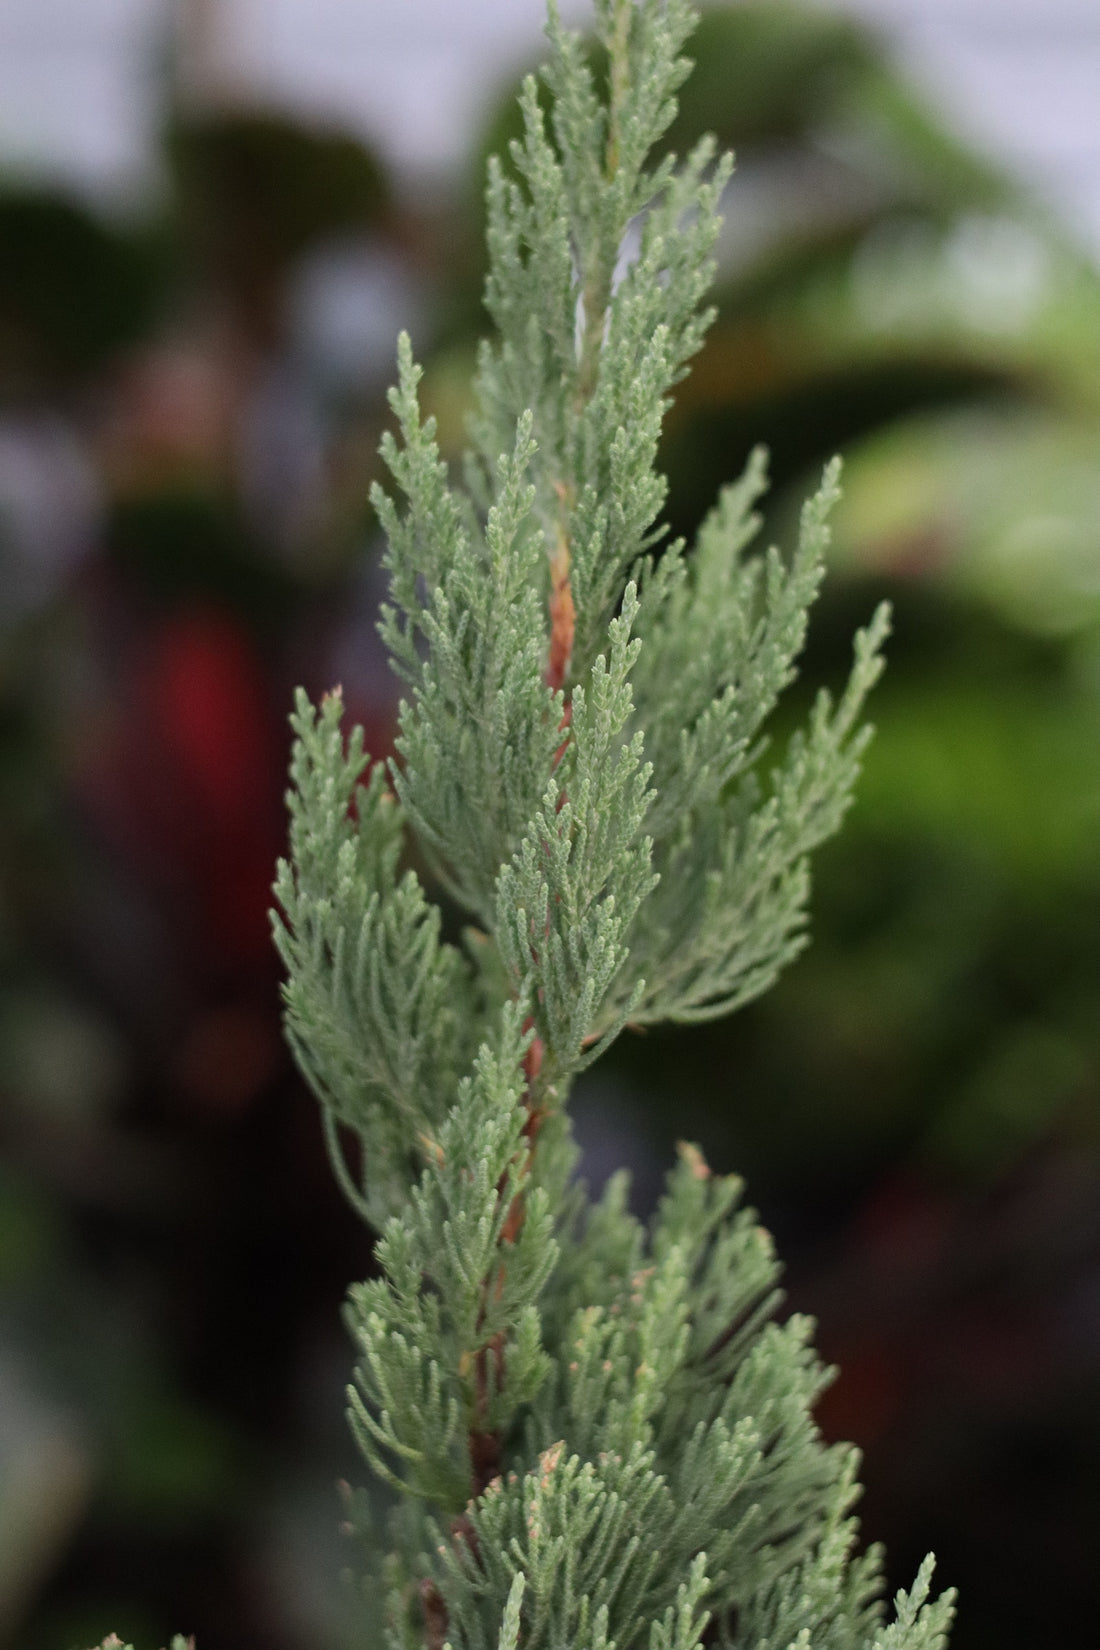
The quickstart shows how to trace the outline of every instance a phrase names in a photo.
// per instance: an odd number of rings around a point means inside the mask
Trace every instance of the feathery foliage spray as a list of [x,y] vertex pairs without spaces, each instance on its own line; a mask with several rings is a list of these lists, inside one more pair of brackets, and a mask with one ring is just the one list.
[[[489,172],[487,306],[496,334],[482,346],[464,485],[453,486],[417,401],[419,371],[404,337],[391,402],[399,431],[382,445],[394,492],[376,491],[391,585],[380,628],[405,689],[396,762],[371,764],[357,729],[344,742],[339,692],[295,709],[290,860],[278,869],[276,936],[287,969],[286,1030],[317,1098],[336,1174],[378,1241],[379,1277],[352,1289],[348,1317],[358,1351],[349,1420],[371,1473],[393,1492],[382,1558],[363,1595],[388,1650],[693,1650],[702,1643],[756,1650],[938,1650],[952,1606],[929,1598],[930,1562],[885,1625],[877,1551],[855,1555],[855,1452],[821,1442],[810,1409],[826,1380],[801,1317],[776,1322],[778,1264],[735,1179],[712,1176],[697,1149],[685,1146],[648,1228],[629,1214],[621,1176],[593,1204],[577,1184],[565,1106],[573,1080],[628,1025],[708,1020],[759,995],[804,944],[809,852],[839,826],[865,745],[860,708],[879,671],[885,612],[856,636],[851,679],[837,702],[824,693],[780,760],[763,758],[762,727],[793,674],[821,573],[837,469],[805,507],[791,557],[753,548],[765,462],[758,452],[718,500],[691,547],[661,540],[665,481],[654,465],[670,392],[704,339],[719,199],[731,166],[704,140],[682,161],[649,158],[672,120],[694,14],[685,0],[595,0],[595,46],[564,30],[550,1],[548,66],[522,89],[523,136]],[[468,924],[460,945],[442,939],[440,911],[403,859],[407,833]]]

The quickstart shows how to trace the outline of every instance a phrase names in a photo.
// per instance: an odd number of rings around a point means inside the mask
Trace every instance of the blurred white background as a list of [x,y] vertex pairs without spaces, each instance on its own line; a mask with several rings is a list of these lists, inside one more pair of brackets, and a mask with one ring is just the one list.
[[[175,0],[0,0],[0,168],[68,179],[95,194],[124,198],[150,183],[159,80],[173,51],[196,80],[343,120],[375,141],[400,172],[431,177],[447,172],[461,154],[474,122],[504,75],[537,52],[544,0]],[[1100,0],[843,0],[836,8],[877,24],[902,61],[963,133],[1029,178],[1100,255]],[[567,20],[584,19],[587,0],[561,0]]]

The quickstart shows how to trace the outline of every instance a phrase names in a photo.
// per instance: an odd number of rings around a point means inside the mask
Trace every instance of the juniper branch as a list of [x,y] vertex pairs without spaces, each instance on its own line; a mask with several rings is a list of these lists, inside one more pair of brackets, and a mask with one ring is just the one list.
[[[277,880],[289,1037],[321,1105],[338,1173],[361,1214],[379,1229],[378,1276],[352,1290],[348,1316],[358,1354],[349,1418],[369,1468],[401,1498],[380,1597],[391,1650],[639,1650],[698,1650],[701,1637],[735,1650],[940,1650],[952,1603],[929,1600],[927,1568],[883,1627],[878,1552],[855,1555],[855,1452],[821,1441],[810,1411],[830,1375],[812,1353],[805,1319],[776,1323],[778,1264],[736,1181],[711,1175],[699,1151],[687,1147],[649,1226],[631,1216],[620,1177],[595,1205],[574,1185],[566,1104],[573,1078],[631,1022],[703,1019],[731,1011],[765,988],[805,943],[810,854],[842,821],[867,738],[861,707],[880,670],[886,611],[856,636],[853,670],[838,700],[824,693],[784,754],[765,768],[766,722],[795,672],[822,574],[837,467],[806,506],[794,555],[754,549],[765,460],[755,453],[688,545],[663,546],[658,441],[670,393],[705,336],[719,201],[731,164],[705,139],[684,160],[654,151],[672,121],[693,14],[685,0],[595,0],[595,46],[567,31],[550,3],[548,69],[521,91],[523,135],[489,172],[487,309],[497,331],[480,351],[465,488],[453,484],[418,402],[419,370],[403,337],[384,455],[396,492],[375,491],[391,585],[380,628],[405,687],[396,761],[369,766],[356,733],[343,743],[337,700],[297,708],[290,859]],[[462,950],[443,941],[440,918],[416,876],[398,871],[406,830],[470,923]],[[349,1129],[361,1146],[354,1171],[341,1151]]]

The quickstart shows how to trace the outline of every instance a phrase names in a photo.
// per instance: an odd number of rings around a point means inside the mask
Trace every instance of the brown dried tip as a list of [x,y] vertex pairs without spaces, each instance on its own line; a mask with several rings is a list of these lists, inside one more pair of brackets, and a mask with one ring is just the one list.
[[564,1449],[564,1441],[559,1441],[540,1454],[540,1483],[544,1486],[560,1460]]
[[689,1169],[695,1179],[702,1181],[709,1180],[712,1176],[712,1172],[706,1162],[701,1150],[694,1144],[682,1141],[677,1143],[677,1153]]
[[425,1132],[421,1131],[418,1135],[418,1140],[426,1158],[431,1159],[438,1167],[442,1168],[445,1161],[445,1155],[440,1144]]

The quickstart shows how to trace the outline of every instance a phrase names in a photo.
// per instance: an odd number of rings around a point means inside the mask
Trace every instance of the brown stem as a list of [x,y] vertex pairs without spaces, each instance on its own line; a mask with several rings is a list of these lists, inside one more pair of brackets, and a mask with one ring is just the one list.
[[[477,1500],[501,1473],[502,1443],[500,1433],[486,1426],[491,1385],[500,1390],[504,1374],[504,1336],[501,1331],[489,1338],[475,1353],[475,1418],[467,1436],[471,1471],[471,1500]],[[563,519],[551,560],[551,635],[545,680],[553,691],[563,687],[570,666],[575,625],[575,612],[570,584],[570,551]],[[512,1246],[518,1240],[525,1216],[524,1184],[530,1176],[537,1139],[546,1112],[536,1093],[545,1051],[541,1038],[537,1034],[532,1036],[523,1061],[525,1085],[523,1100],[526,1112],[522,1133],[525,1155],[514,1193],[501,1226],[500,1246]],[[426,1579],[419,1584],[427,1650],[443,1650],[448,1630],[448,1612],[435,1583]],[[505,1284],[506,1270],[503,1258],[499,1267],[484,1280],[479,1326],[484,1324],[491,1292],[499,1301]],[[469,1518],[463,1513],[451,1523],[453,1540],[463,1541],[476,1559],[477,1535]],[[565,734],[571,722],[571,703],[566,701],[558,730]],[[559,483],[558,491],[564,518],[570,491]],[[569,743],[565,736],[553,757],[555,771]],[[497,1196],[503,1200],[507,1190],[507,1175],[498,1183]],[[533,1031],[533,1017],[528,1017],[524,1031]]]
[[[527,1081],[524,1099],[526,1114],[522,1132],[526,1147],[525,1159],[519,1175],[520,1188],[514,1193],[501,1228],[501,1244],[512,1246],[522,1230],[525,1211],[523,1184],[530,1174],[536,1141],[545,1113],[544,1109],[534,1098],[533,1091],[543,1060],[543,1043],[537,1035],[532,1038],[524,1059],[524,1070]],[[468,1441],[473,1479],[472,1496],[476,1500],[501,1471],[501,1439],[497,1432],[476,1425],[470,1430]],[[504,1372],[503,1337],[499,1331],[478,1350],[475,1362],[477,1416],[479,1420],[487,1414],[491,1375],[499,1391]],[[505,1267],[502,1263],[496,1274],[495,1283],[486,1277],[481,1315],[484,1322],[491,1290],[498,1301],[504,1288]],[[506,1181],[503,1177],[497,1189],[498,1198],[505,1195]],[[530,1030],[533,1024],[529,1016],[525,1029]]]
[[424,1623],[427,1650],[442,1650],[447,1640],[449,1624],[447,1608],[433,1581],[424,1578],[419,1585],[419,1594]]
[[563,518],[558,522],[557,538],[550,556],[551,587],[549,601],[551,632],[548,661],[545,676],[546,683],[554,691],[563,687],[571,662],[575,630],[575,609],[570,582],[571,554],[564,518],[569,505],[569,489],[559,483],[557,487]]

